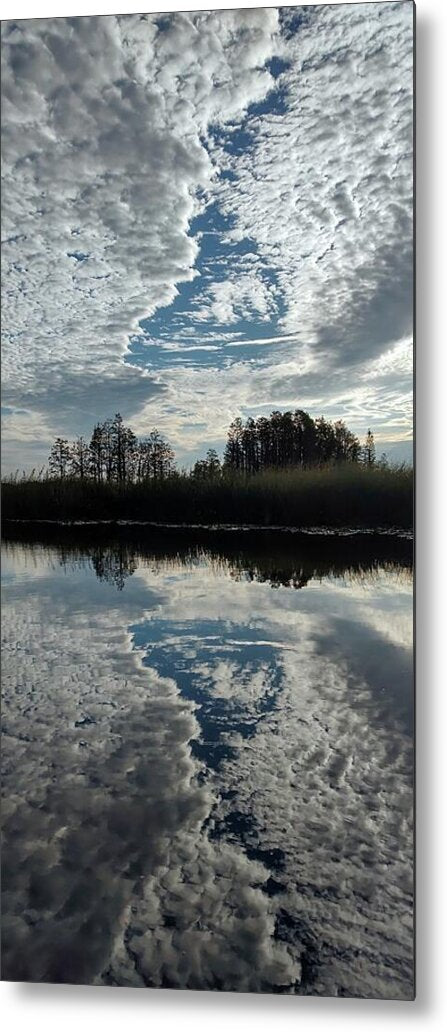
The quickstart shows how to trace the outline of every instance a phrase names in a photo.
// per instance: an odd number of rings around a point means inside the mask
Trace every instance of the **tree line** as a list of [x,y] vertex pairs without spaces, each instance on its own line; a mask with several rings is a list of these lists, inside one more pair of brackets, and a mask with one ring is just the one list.
[[223,463],[233,470],[249,474],[272,468],[308,467],[350,462],[373,465],[375,461],[375,447],[373,435],[369,429],[363,446],[341,419],[332,424],[322,416],[315,420],[305,411],[299,410],[282,412],[274,410],[269,417],[250,418],[244,423],[238,418],[230,425]]
[[86,441],[81,435],[71,443],[65,438],[57,437],[52,447],[49,458],[49,475],[63,480],[68,477],[81,480],[90,479],[97,483],[106,482],[114,482],[120,484],[166,478],[174,472],[174,454],[172,448],[159,432],[155,429],[145,438],[139,440],[130,428],[125,426],[122,416],[118,412],[114,418],[95,425],[90,441]]
[[[322,417],[315,420],[306,412],[301,409],[287,412],[273,411],[269,417],[249,418],[245,423],[239,418],[234,420],[230,426],[222,462],[214,449],[209,449],[205,458],[197,460],[189,474],[196,480],[216,479],[226,472],[249,475],[269,469],[306,468],[344,463],[354,463],[371,466],[376,462],[374,436],[369,429],[363,446],[341,419],[333,423]],[[81,436],[70,442],[65,438],[57,437],[52,447],[49,458],[49,476],[60,479],[68,478],[122,484],[164,479],[178,475],[173,449],[156,428],[148,436],[140,439],[124,423],[122,416],[118,413],[113,417],[95,425],[89,442]]]

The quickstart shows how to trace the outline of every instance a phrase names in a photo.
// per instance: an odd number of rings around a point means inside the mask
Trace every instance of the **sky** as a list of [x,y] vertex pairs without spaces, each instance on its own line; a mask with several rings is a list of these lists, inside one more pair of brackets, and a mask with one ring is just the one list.
[[330,419],[342,418],[362,438],[371,426],[378,450],[397,460],[410,459],[412,435],[413,229],[413,4],[407,0],[394,2],[182,13],[7,21],[2,24],[2,151],[2,446],[4,471],[43,466],[55,436],[89,435],[95,422],[119,411],[140,437],[157,427],[171,442],[179,465],[188,466],[211,446],[222,452],[230,421],[298,407]]

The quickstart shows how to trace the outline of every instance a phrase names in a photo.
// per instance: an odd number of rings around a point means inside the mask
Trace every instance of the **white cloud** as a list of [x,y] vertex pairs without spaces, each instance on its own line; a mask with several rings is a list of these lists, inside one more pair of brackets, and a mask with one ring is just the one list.
[[223,281],[212,284],[204,298],[198,298],[198,304],[204,301],[209,301],[203,306],[193,310],[192,316],[196,321],[212,320],[225,325],[229,325],[242,319],[249,319],[256,315],[261,321],[268,321],[277,312],[276,290],[263,279],[255,269],[238,275],[234,275]]
[[[3,23],[3,388],[5,405],[14,411],[4,416],[6,466],[41,464],[53,434],[88,432],[94,421],[118,410],[137,428],[158,422],[176,446],[181,460],[223,440],[231,418],[267,407],[307,406],[313,415],[342,416],[362,435],[368,423],[383,441],[401,440],[411,434],[411,363],[399,350],[412,333],[412,3],[378,3],[304,8],[202,12],[165,17],[131,16]],[[171,305],[182,286],[196,280],[203,233],[190,234],[191,220],[211,202],[233,223],[221,236],[220,253],[207,259],[188,311],[159,334],[173,349],[171,368],[143,370],[125,362],[129,340],[141,319]],[[271,326],[270,337],[283,335],[282,348],[234,365],[232,356],[211,371],[175,349],[178,342],[197,338],[202,348],[240,339],[231,333],[245,319],[244,336],[259,338],[260,323]],[[275,55],[287,64],[276,81],[264,65]],[[250,148],[230,146],[241,128],[250,138]],[[232,245],[248,240],[251,251],[238,255]],[[249,109],[251,104],[268,99],[265,111]]]
[[[235,229],[228,232],[228,239],[254,238],[261,255],[276,272],[287,310],[281,322],[287,332],[299,331],[335,366],[370,357],[411,331],[412,223],[412,4],[402,3],[313,7],[305,9],[299,29],[283,44],[283,56],[291,65],[277,80],[286,97],[287,115],[255,115],[247,122],[253,137],[253,149],[235,157],[220,151],[221,165],[234,171],[237,181],[219,183],[219,196],[223,211],[236,219]],[[295,14],[292,8],[284,13],[285,30]]]
[[158,28],[156,16],[64,19],[3,24],[3,260],[4,402],[40,411],[57,429],[75,425],[111,408],[115,396],[123,410],[133,411],[162,388],[140,371],[122,366],[129,335],[143,318],[174,299],[179,283],[193,279],[199,244],[188,233],[191,218],[199,209],[197,191],[210,189],[215,172],[202,138],[208,125],[241,116],[249,103],[264,96],[273,81],[262,67],[272,52],[278,17],[274,10],[179,14]]

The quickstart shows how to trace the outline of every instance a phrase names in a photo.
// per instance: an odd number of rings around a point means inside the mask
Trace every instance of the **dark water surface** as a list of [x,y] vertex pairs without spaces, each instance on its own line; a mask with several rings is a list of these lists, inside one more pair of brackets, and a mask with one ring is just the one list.
[[412,592],[411,543],[393,538],[305,538],[300,535],[116,532],[42,529],[37,542],[5,541],[3,551],[3,973],[4,979],[322,995],[411,998],[413,992],[412,867]]

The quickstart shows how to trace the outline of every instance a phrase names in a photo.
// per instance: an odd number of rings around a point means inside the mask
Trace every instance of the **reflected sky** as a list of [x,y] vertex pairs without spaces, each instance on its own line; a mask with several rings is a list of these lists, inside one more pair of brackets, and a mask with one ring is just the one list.
[[282,546],[261,560],[240,549],[237,558],[208,547],[134,550],[47,547],[8,543],[4,548],[3,627],[3,977],[8,979],[318,995],[412,998],[412,576],[405,562],[331,564],[328,551],[339,546],[333,541],[317,571]]

